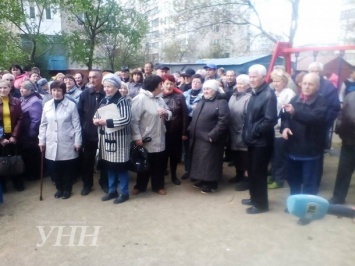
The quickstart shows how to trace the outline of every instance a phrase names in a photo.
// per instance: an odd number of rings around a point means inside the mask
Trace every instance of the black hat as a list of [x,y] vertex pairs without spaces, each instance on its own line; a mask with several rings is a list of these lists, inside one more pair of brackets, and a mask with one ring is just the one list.
[[129,72],[129,68],[127,66],[123,66],[119,69],[124,72]]
[[190,77],[194,75],[196,73],[195,70],[191,69],[187,69],[179,75],[186,77]]
[[157,70],[159,69],[163,70],[167,70],[167,71],[171,69],[167,66],[162,64],[159,64],[155,66],[156,71]]

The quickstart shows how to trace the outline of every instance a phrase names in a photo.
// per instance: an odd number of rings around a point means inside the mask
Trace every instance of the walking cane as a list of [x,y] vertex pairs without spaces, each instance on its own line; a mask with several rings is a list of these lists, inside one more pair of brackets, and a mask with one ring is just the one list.
[[42,195],[43,189],[43,179],[44,171],[43,167],[44,161],[44,149],[41,149],[41,158],[40,173],[40,179],[41,177],[40,186],[40,201],[44,200],[43,199]]

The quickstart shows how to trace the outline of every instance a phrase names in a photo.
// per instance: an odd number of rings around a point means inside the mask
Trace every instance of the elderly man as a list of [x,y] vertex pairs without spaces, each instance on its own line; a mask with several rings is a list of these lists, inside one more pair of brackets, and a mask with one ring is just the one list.
[[156,70],[156,75],[160,76],[161,77],[162,77],[169,72],[170,68],[167,66],[162,64],[158,64],[158,66],[157,64],[155,68]]
[[236,74],[234,70],[228,70],[226,73],[226,82],[224,84],[224,89],[226,93],[228,101],[230,99],[233,93],[236,86]]
[[310,73],[304,76],[302,82],[302,90],[301,94],[293,98],[290,102],[284,106],[284,113],[282,118],[283,126],[282,136],[286,140],[287,154],[287,179],[290,186],[291,195],[304,193],[316,195],[318,191],[318,184],[321,160],[324,146],[324,130],[326,115],[327,103],[324,97],[319,93],[320,89],[320,79],[318,74]]
[[[309,72],[319,75],[320,81],[319,94],[325,98],[327,106],[326,113],[325,124],[324,133],[323,131],[324,139],[323,137],[324,142],[323,149],[331,149],[331,131],[333,127],[334,122],[340,110],[340,103],[338,93],[338,91],[331,82],[323,77],[323,64],[318,62],[314,62],[309,65]],[[323,169],[324,153],[322,153],[319,173],[318,188],[320,185],[323,173]]]
[[248,104],[243,133],[243,140],[248,148],[248,174],[250,182],[250,199],[243,199],[241,204],[251,206],[245,211],[249,214],[256,214],[266,212],[269,210],[267,190],[267,168],[272,154],[274,138],[274,127],[277,122],[277,100],[275,94],[266,82],[266,68],[262,65],[257,64],[250,66],[249,71],[250,86],[252,89],[252,95]]
[[145,79],[147,77],[152,75],[153,73],[153,64],[150,62],[149,62],[145,64],[144,67],[144,73],[143,78]]
[[[98,134],[96,126],[93,123],[93,118],[101,101],[105,97],[105,93],[101,83],[102,79],[102,75],[101,71],[97,70],[93,70],[89,72],[89,80],[91,87],[84,89],[80,96],[78,104],[78,110],[81,122],[82,129],[83,143],[83,153],[82,164],[83,162],[82,174],[83,188],[81,192],[81,195],[85,196],[89,194],[93,186],[93,178],[95,159],[98,143]],[[108,183],[103,176],[103,172],[100,178],[100,184],[103,190],[107,190]]]
[[336,180],[333,194],[333,198],[329,202],[332,204],[344,204],[347,195],[351,180],[353,174],[355,169],[355,102],[355,91],[348,94],[344,99],[343,103],[343,107],[337,119],[335,132],[339,135],[342,140],[342,144]]
[[204,68],[206,71],[206,73],[205,80],[214,79],[218,80],[219,79],[221,78],[217,75],[217,67],[216,65],[211,63],[212,64],[206,64],[206,66],[204,66]]

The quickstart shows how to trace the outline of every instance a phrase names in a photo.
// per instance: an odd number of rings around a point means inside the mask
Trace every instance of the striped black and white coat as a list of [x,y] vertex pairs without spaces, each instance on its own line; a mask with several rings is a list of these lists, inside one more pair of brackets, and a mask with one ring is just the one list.
[[[129,161],[129,154],[131,138],[131,108],[130,104],[127,99],[121,96],[119,92],[118,92],[109,99],[104,98],[100,103],[100,107],[113,103],[116,104],[121,117],[118,119],[106,119],[106,127],[102,126],[98,127],[99,141],[98,146],[100,150],[100,159],[110,162],[115,163],[121,163]],[[120,129],[110,133],[107,132],[106,128],[118,128]],[[100,118],[98,112],[96,112],[94,118]]]

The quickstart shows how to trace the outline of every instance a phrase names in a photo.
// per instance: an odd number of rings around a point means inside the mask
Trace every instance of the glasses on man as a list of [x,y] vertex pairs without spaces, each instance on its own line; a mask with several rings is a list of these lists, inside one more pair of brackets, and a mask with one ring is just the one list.
[[12,79],[4,79],[7,81],[15,81]]

